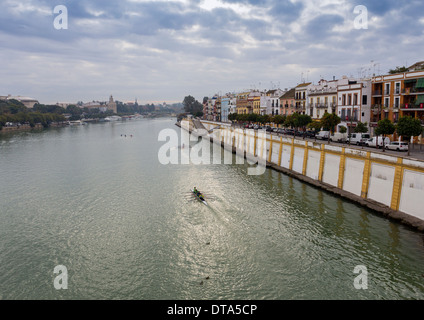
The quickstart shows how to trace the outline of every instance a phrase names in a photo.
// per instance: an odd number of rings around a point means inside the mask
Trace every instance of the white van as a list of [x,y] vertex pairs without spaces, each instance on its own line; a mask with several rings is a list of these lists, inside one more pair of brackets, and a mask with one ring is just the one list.
[[330,134],[330,132],[328,131],[321,131],[316,135],[316,139],[327,140],[329,138]]
[[[382,148],[383,146],[383,137],[381,136],[377,136],[379,137],[374,137],[366,141],[365,145],[369,147],[373,147]],[[387,137],[385,137],[384,140],[384,146],[390,145],[390,139]]]
[[346,133],[342,133],[336,132],[330,136],[330,140],[333,142],[339,142],[343,143],[347,141],[347,135]]
[[352,133],[350,136],[350,144],[363,145],[367,142],[367,140],[371,139],[371,137],[369,133]]

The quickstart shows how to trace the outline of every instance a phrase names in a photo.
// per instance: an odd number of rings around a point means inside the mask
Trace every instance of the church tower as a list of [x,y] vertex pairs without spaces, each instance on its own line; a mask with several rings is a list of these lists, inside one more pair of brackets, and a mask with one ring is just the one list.
[[111,95],[109,99],[108,108],[108,109],[113,111],[113,113],[117,114],[117,106],[116,101],[115,103],[112,95]]

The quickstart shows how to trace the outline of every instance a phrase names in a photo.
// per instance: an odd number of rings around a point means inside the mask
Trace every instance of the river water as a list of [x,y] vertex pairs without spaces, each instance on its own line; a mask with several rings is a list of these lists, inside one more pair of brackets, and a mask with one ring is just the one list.
[[[174,118],[93,124],[82,126],[0,135],[0,299],[196,299],[200,300],[231,299],[424,299],[424,235],[390,221],[371,211],[269,169],[261,176],[250,176],[245,172],[249,164],[215,165],[161,165],[158,159],[158,151],[165,143],[158,140],[159,133],[167,128],[179,131]],[[67,271],[67,289],[57,290],[54,285],[56,277],[65,273],[53,273],[57,265],[65,266]],[[205,206],[189,194],[194,185],[206,194],[209,206]],[[355,266],[362,266],[360,273],[354,273]],[[358,280],[364,289],[354,288]]]

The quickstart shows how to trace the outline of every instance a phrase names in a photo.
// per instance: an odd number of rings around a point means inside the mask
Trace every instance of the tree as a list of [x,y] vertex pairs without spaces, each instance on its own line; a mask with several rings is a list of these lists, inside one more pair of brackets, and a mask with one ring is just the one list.
[[389,70],[389,74],[395,74],[399,73],[408,72],[408,68],[404,67],[406,66],[401,67],[397,66],[395,69],[391,69]]
[[284,123],[286,119],[286,116],[284,115],[276,115],[275,117],[274,115],[274,120],[273,120],[276,125],[279,125]]
[[257,122],[258,118],[258,115],[254,113],[250,114],[248,116],[248,121],[251,122]]
[[316,132],[320,131],[322,126],[321,122],[315,120],[310,123],[309,123],[307,127],[310,129],[315,131]]
[[183,103],[185,112],[187,112],[193,115],[198,114],[196,113],[202,112],[203,114],[203,105],[194,98],[194,97],[190,95],[185,97]]
[[[379,121],[377,126],[375,130],[375,132],[377,136],[382,135],[383,137],[383,153],[385,150],[385,139],[386,135],[390,135],[394,133],[396,129],[395,125],[388,119],[384,119]],[[378,149],[378,137],[377,140],[376,146]]]
[[237,113],[231,113],[228,115],[228,119],[231,121],[235,121],[237,118]]
[[347,128],[345,126],[341,126],[340,129],[340,133],[344,134],[345,133],[347,132]]
[[[341,121],[340,117],[333,113],[325,113],[321,120],[322,127],[323,127],[325,131],[329,131],[334,134],[334,130],[335,128]],[[330,134],[328,138],[328,143],[330,143]]]
[[367,122],[363,123],[362,122],[358,122],[358,123],[354,131],[356,133],[367,133],[368,131],[368,126]]
[[407,140],[408,144],[408,156],[410,155],[409,146],[411,137],[419,136],[419,135],[423,133],[423,129],[419,120],[413,118],[409,116],[403,116],[405,117],[400,117],[398,123],[396,127],[397,134],[403,138],[405,140]]
[[298,128],[302,128],[303,132],[303,138],[305,138],[306,130],[307,125],[308,125],[312,122],[312,118],[308,115],[304,114],[302,114],[297,117],[297,122],[296,124]]

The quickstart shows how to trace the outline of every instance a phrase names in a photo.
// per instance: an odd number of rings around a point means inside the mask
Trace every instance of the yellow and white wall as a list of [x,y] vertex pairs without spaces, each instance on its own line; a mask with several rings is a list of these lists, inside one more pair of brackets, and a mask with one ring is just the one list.
[[[276,136],[267,134],[263,139],[253,130],[234,129],[226,125],[221,125],[221,142],[245,151],[249,154],[266,158],[269,164],[283,168],[299,175],[307,177],[324,185],[333,187],[365,200],[371,200],[392,210],[407,214],[424,222],[424,162],[410,159],[357,149]],[[209,130],[217,127],[218,123],[202,121],[203,125]]]

